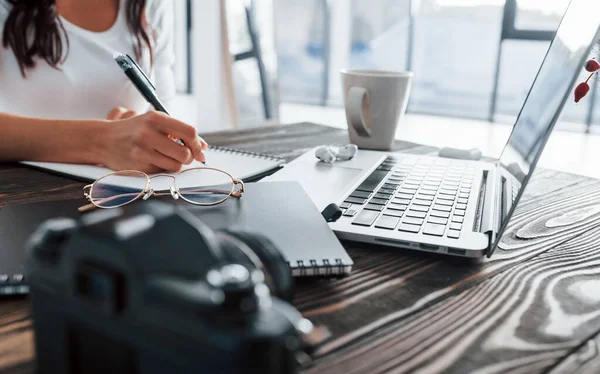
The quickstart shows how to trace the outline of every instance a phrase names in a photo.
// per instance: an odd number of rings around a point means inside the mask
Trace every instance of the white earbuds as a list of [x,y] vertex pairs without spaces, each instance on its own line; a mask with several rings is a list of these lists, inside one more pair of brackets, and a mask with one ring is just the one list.
[[358,150],[357,146],[353,144],[349,144],[343,147],[323,146],[319,148],[315,151],[315,156],[320,160],[326,163],[333,163],[336,161],[350,160],[355,156]]

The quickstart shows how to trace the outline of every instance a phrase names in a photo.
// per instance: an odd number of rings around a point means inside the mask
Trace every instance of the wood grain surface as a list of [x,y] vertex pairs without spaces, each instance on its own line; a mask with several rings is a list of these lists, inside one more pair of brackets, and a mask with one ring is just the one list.
[[[463,260],[353,243],[344,243],[355,264],[352,274],[346,278],[326,280],[304,279],[297,284],[295,305],[316,324],[327,326],[333,336],[314,353],[314,365],[305,369],[307,373],[540,373],[600,373],[600,181],[549,170],[537,170],[499,247],[491,259]],[[211,144],[282,156],[290,160],[316,145],[347,143],[347,134],[341,130],[305,123],[299,124],[202,135]],[[40,201],[81,198],[81,183],[12,164],[0,165],[0,206]],[[27,299],[12,299],[0,303],[0,371],[5,372],[28,373],[33,371],[33,335]],[[394,149],[419,154],[435,154],[435,148],[397,141]]]

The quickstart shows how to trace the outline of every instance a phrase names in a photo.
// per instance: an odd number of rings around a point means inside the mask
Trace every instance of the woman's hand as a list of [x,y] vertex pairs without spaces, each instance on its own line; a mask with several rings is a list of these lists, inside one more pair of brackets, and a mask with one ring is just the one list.
[[[149,173],[164,170],[174,172],[179,171],[183,164],[190,164],[194,159],[203,162],[205,158],[201,151],[208,148],[207,143],[197,135],[196,129],[163,113],[153,111],[138,115],[134,112],[121,108],[114,108],[107,116],[106,128],[102,130],[98,137],[102,150],[101,160],[104,165],[115,170],[137,170]],[[168,137],[171,136],[183,140],[187,146],[179,145]]]

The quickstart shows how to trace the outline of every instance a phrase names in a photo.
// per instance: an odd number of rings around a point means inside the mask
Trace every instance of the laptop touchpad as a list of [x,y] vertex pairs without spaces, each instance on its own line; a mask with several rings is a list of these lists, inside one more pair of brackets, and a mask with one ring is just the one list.
[[300,162],[284,168],[267,179],[273,181],[295,180],[299,182],[313,201],[319,210],[323,210],[330,203],[335,202],[353,186],[358,180],[363,170],[337,166],[320,163],[304,163]]

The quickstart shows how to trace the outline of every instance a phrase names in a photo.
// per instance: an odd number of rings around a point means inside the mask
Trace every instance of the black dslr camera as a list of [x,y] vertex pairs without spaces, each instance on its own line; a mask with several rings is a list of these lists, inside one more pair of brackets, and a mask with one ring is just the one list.
[[47,221],[30,237],[28,273],[31,291],[38,373],[295,373],[300,363],[306,363],[309,358],[305,351],[311,334],[318,330],[288,303],[292,296],[293,277],[283,257],[266,238],[244,232],[226,231],[214,232],[185,210],[159,202],[147,202],[122,209],[105,210],[83,216],[80,220],[58,219]]

